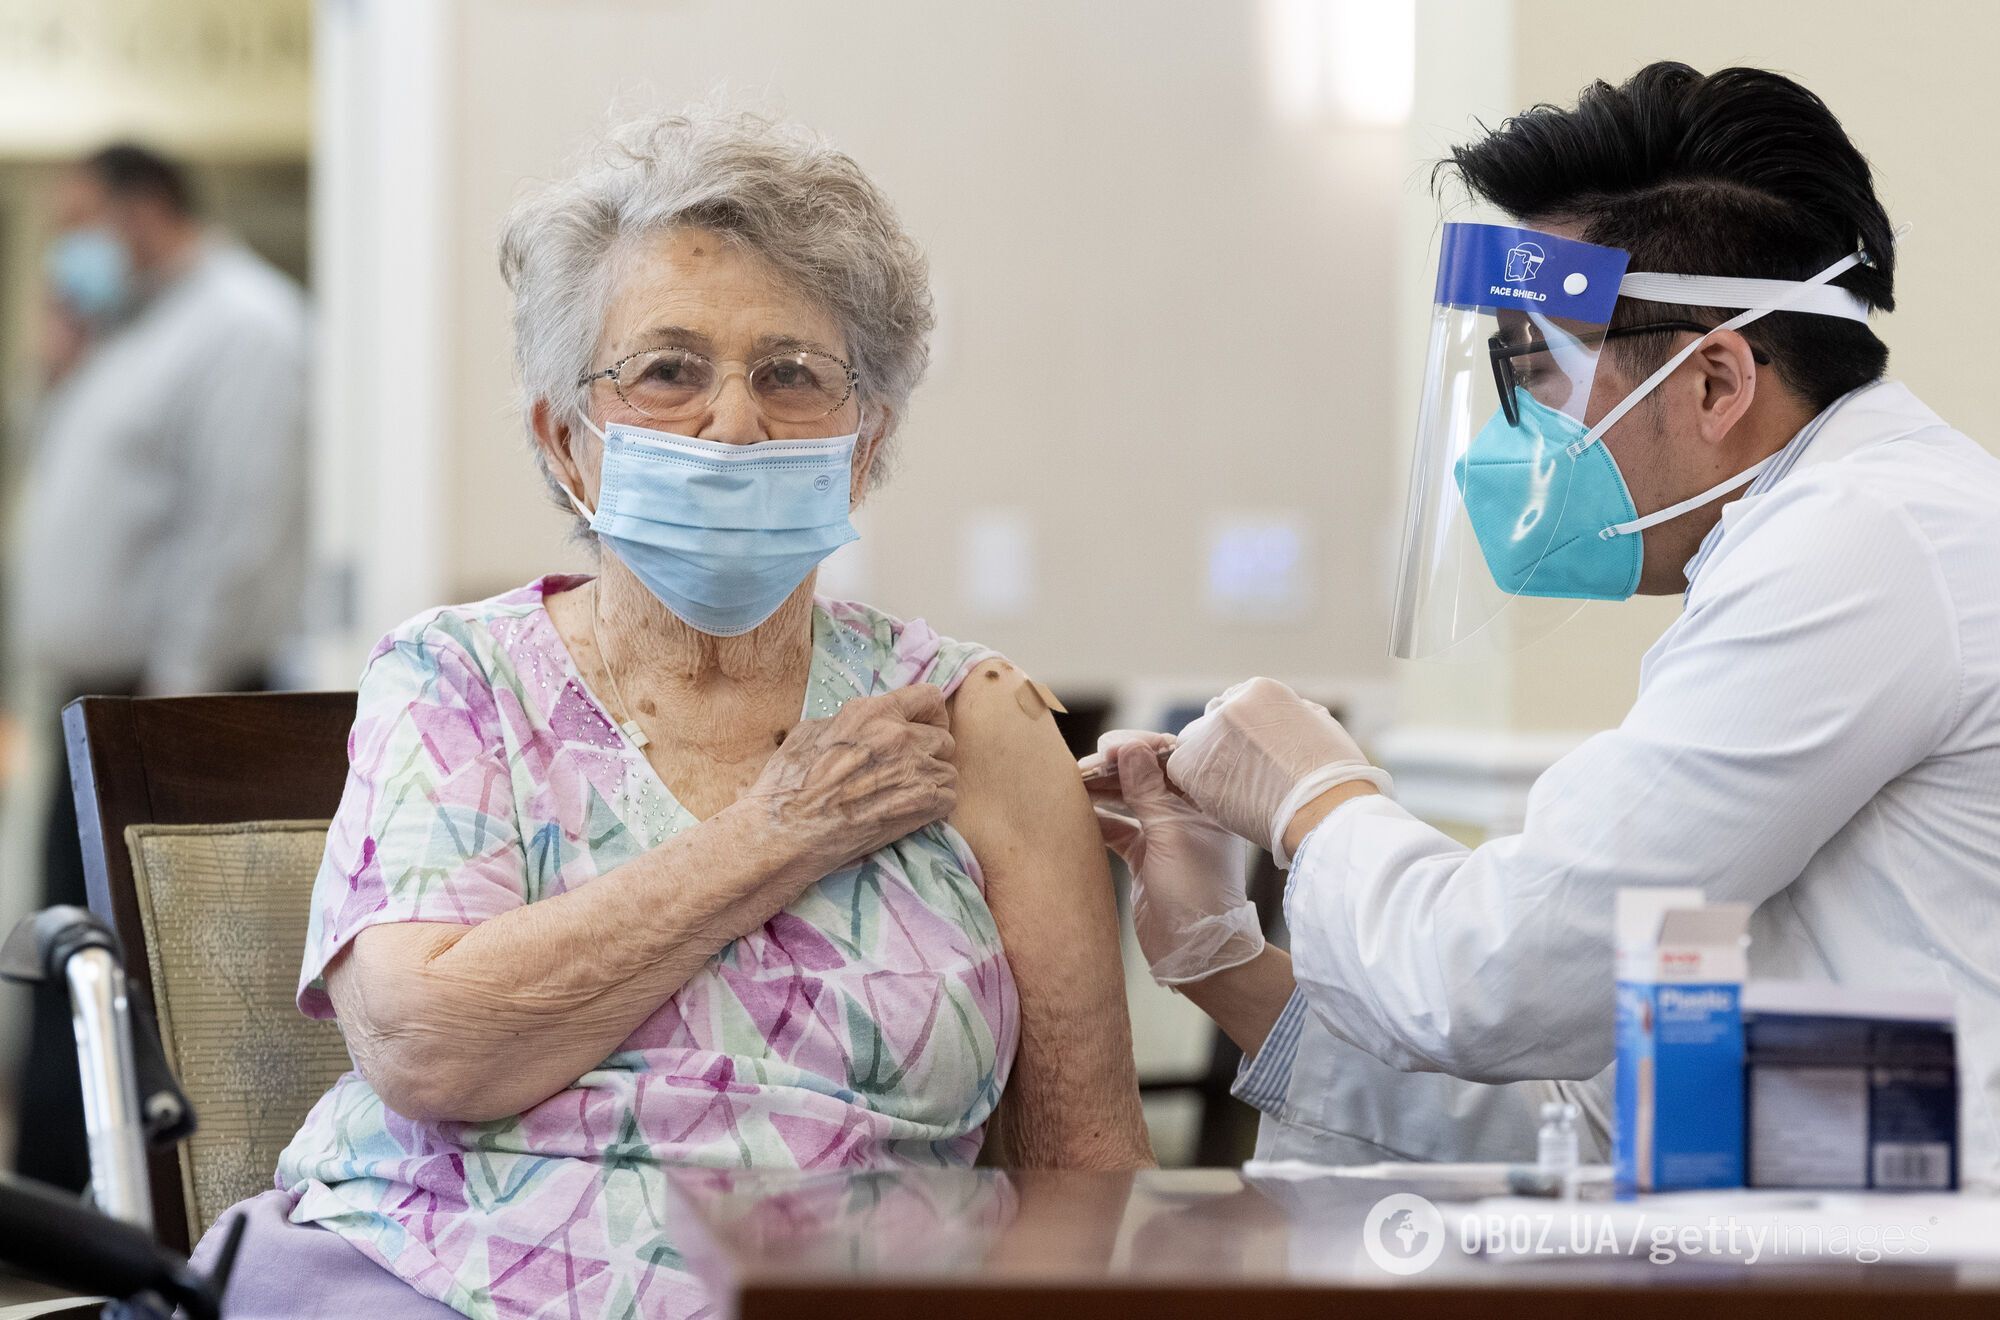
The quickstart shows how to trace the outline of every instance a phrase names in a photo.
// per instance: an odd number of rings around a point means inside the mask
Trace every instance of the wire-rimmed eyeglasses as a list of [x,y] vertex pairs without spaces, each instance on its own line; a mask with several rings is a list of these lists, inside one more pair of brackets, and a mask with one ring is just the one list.
[[836,413],[853,397],[860,377],[846,361],[829,353],[804,349],[780,351],[748,364],[715,361],[692,349],[665,347],[638,351],[579,379],[578,386],[586,388],[599,379],[610,380],[623,403],[651,419],[669,422],[688,420],[706,413],[730,377],[743,374],[755,405],[768,419],[788,423],[809,423]]

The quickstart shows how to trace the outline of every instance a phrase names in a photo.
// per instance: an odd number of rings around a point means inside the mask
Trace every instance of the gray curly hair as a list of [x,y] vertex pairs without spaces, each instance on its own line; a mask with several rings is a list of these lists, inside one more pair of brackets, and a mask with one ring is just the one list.
[[[804,128],[751,112],[694,111],[635,120],[613,130],[578,171],[516,204],[503,226],[499,268],[514,298],[515,357],[527,411],[539,400],[565,412],[582,402],[578,379],[586,373],[612,296],[618,254],[636,239],[686,227],[711,230],[754,251],[804,295],[838,319],[847,342],[865,414],[887,413],[892,433],[927,366],[934,316],[926,259],[884,195],[851,158]],[[866,476],[870,490],[887,477],[893,447],[886,432]],[[560,505],[569,506],[538,447],[537,459]]]

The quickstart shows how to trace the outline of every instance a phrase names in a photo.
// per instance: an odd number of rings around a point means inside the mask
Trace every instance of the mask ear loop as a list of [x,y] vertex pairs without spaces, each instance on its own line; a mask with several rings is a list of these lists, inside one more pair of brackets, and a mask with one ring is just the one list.
[[1807,280],[1792,285],[1783,296],[1742,312],[1710,330],[1678,351],[1613,408],[1582,437],[1567,447],[1566,454],[1573,459],[1602,439],[1603,435],[1658,386],[1715,334],[1740,328],[1774,312],[1783,311],[1811,296],[1809,292],[1866,260],[1866,249],[1857,249]]
[[[593,511],[585,507],[579,496],[566,483],[558,481],[558,485],[569,500],[576,512],[588,522],[593,522],[595,515]],[[580,404],[577,409],[577,415],[584,425],[604,443],[608,445],[609,441],[607,433],[596,425]]]
[[1634,534],[1674,519],[1750,483],[1777,459],[1775,454],[1749,467],[1723,483],[1679,503],[1630,521],[1605,527],[1598,532],[1599,539],[1609,540],[1618,536]]

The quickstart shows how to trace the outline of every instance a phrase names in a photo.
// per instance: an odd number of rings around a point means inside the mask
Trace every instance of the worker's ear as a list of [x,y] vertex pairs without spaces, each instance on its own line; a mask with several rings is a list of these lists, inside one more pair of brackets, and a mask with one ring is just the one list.
[[537,399],[531,408],[530,422],[537,446],[554,477],[591,507],[595,507],[596,481],[587,477],[585,458],[593,460],[587,465],[592,473],[597,466],[594,455],[580,453],[592,438],[586,429],[560,419],[569,414],[558,414],[546,399]]
[[1759,370],[1749,341],[1736,331],[1716,331],[1703,341],[1687,362],[1693,372],[1692,391],[1696,413],[1696,433],[1704,443],[1721,446],[1734,431],[1754,401]]

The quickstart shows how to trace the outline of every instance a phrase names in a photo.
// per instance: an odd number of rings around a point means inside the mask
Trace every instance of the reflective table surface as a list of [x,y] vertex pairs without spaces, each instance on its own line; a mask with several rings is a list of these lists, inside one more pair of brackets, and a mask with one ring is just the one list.
[[[688,1260],[725,1313],[745,1317],[1029,1317],[1324,1316],[1350,1304],[1369,1316],[1441,1316],[1500,1309],[1528,1320],[1573,1316],[1853,1315],[2000,1316],[2000,1253],[1951,1250],[1955,1208],[1936,1199],[1835,1203],[1833,1216],[1813,1197],[1746,1201],[1757,1213],[1707,1226],[1640,1207],[1524,1201],[1453,1205],[1450,1190],[1413,1183],[1350,1179],[1268,1180],[1221,1169],[1095,1174],[976,1169],[820,1174],[673,1172]],[[1752,1234],[1796,1211],[1789,1251],[1773,1235],[1750,1261]],[[1876,1236],[1827,1236],[1827,1225],[1845,1214]],[[2000,1220],[2000,1202],[1980,1202],[1977,1232]],[[1722,1251],[1730,1225],[1742,1239]]]

